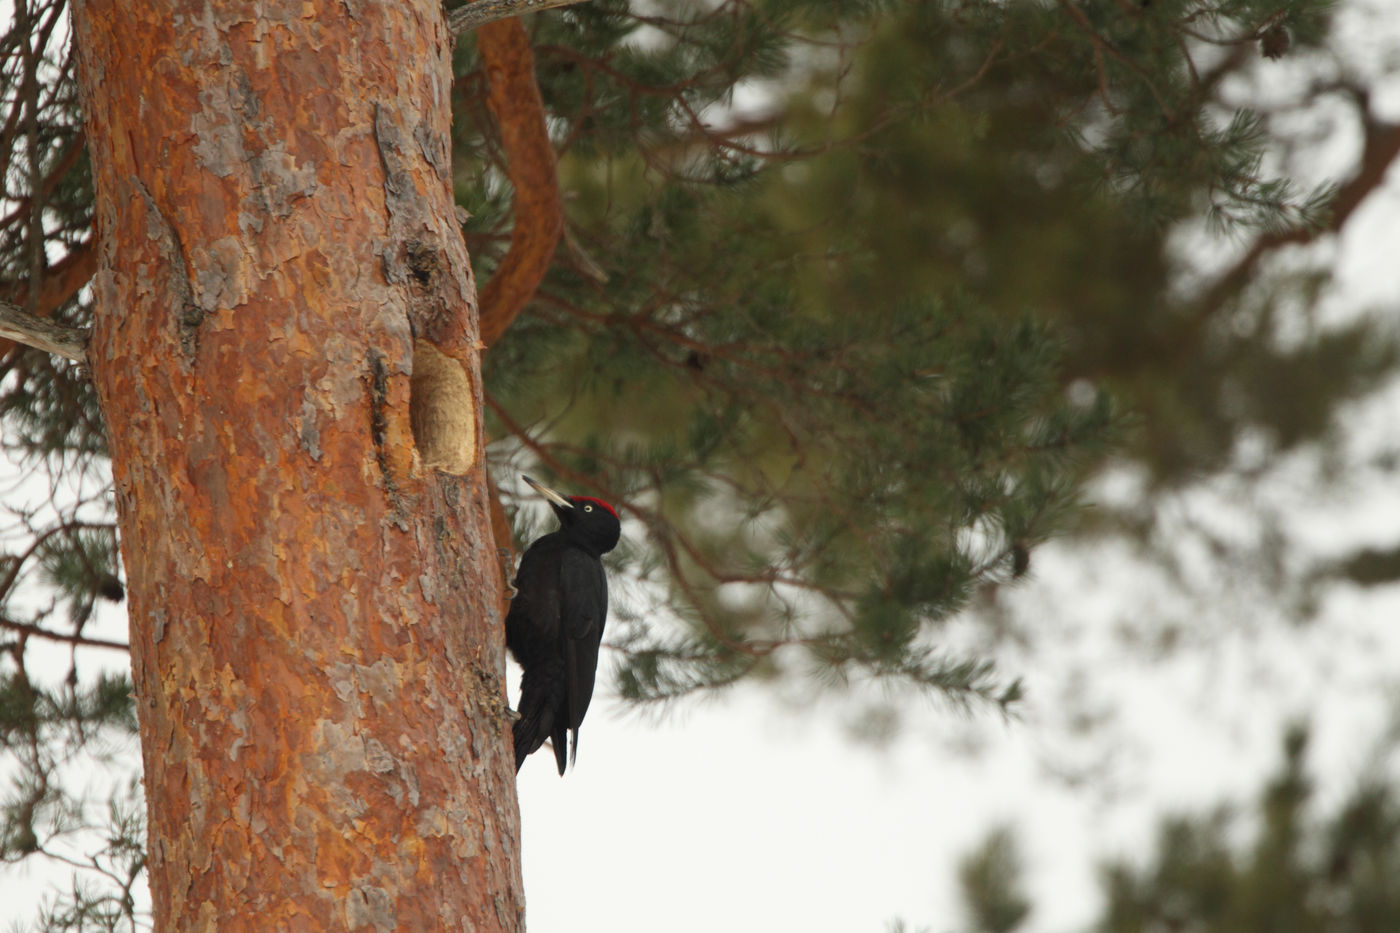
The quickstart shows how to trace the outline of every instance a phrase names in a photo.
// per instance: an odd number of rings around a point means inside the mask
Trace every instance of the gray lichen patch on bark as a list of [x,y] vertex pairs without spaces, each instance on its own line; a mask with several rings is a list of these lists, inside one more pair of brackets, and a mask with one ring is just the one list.
[[345,902],[345,914],[348,927],[353,930],[369,927],[384,933],[397,929],[392,897],[387,890],[381,887],[365,885],[351,891]]

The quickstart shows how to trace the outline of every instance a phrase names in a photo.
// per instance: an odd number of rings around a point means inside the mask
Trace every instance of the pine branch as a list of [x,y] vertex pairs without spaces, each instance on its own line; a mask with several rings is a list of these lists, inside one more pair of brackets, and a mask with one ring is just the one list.
[[80,131],[75,134],[73,139],[47,175],[43,177],[37,191],[21,199],[9,215],[0,220],[0,230],[5,230],[24,218],[31,210],[31,205],[37,196],[39,203],[44,204],[66,175],[78,162],[86,147],[86,141],[84,133]]
[[449,29],[455,35],[475,30],[489,23],[526,14],[576,4],[583,0],[477,0],[449,13],[448,21]]
[[39,626],[13,620],[0,616],[0,630],[17,632],[23,635],[85,647],[104,648],[123,651],[130,651],[129,644],[119,641],[89,637],[74,633],[55,632]]
[[541,95],[537,83],[530,39],[519,19],[489,25],[478,33],[477,46],[487,78],[487,101],[498,126],[506,158],[506,170],[514,192],[513,205],[514,221],[509,250],[480,295],[480,339],[489,347],[496,342],[535,293],[552,262],[565,224],[554,150],[549,137]]
[[1195,324],[1200,327],[1243,289],[1255,276],[1264,259],[1282,247],[1292,245],[1306,245],[1325,235],[1337,233],[1385,180],[1391,167],[1400,157],[1400,124],[1378,120],[1369,109],[1369,96],[1354,88],[1352,92],[1357,99],[1364,132],[1363,147],[1356,173],[1336,190],[1327,222],[1316,227],[1297,226],[1283,231],[1262,234],[1236,264],[1223,275],[1201,298],[1195,316]]
[[17,305],[0,300],[0,337],[54,354],[79,363],[85,363],[88,336],[87,330],[57,324],[32,315]]
[[[43,270],[35,313],[42,317],[46,317],[77,294],[96,272],[97,264],[96,236],[90,235],[83,243],[70,247],[63,258]],[[29,279],[25,278],[13,281],[0,281],[0,301],[24,303],[30,289]]]

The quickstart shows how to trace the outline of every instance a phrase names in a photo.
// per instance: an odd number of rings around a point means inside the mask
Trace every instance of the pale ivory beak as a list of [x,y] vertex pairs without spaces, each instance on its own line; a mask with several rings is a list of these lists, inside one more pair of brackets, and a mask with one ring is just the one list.
[[527,475],[521,474],[524,481],[552,503],[560,507],[572,509],[574,506],[569,500],[553,490],[545,486]]

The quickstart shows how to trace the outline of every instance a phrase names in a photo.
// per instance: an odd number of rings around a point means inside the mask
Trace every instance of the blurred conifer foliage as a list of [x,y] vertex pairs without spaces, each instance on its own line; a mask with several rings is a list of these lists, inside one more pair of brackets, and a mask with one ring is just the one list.
[[[1101,866],[1099,877],[1104,900],[1097,919],[1085,928],[1104,933],[1147,933],[1151,931],[1188,930],[1203,933],[1382,933],[1400,928],[1400,891],[1393,882],[1400,869],[1400,798],[1394,778],[1378,759],[1337,806],[1320,806],[1307,766],[1308,731],[1295,725],[1282,738],[1282,760],[1247,813],[1227,805],[1162,820],[1151,851],[1144,859],[1112,860]],[[1021,860],[1013,831],[1000,828],[964,860],[960,878],[969,931],[1007,933],[1026,928],[1034,910],[1022,891]]]
[[[525,467],[572,491],[617,503],[627,535],[614,560],[629,583],[609,635],[624,697],[656,702],[752,676],[813,675],[822,684],[881,677],[927,689],[958,704],[1009,704],[1020,690],[981,659],[945,654],[938,633],[980,587],[1022,577],[1042,541],[1073,530],[1082,487],[1113,449],[1127,452],[1165,489],[1226,469],[1241,432],[1262,432],[1279,451],[1326,436],[1342,406],[1394,372],[1394,347],[1364,323],[1275,340],[1282,314],[1309,319],[1326,270],[1264,275],[1274,255],[1337,231],[1377,187],[1400,146],[1400,130],[1371,113],[1367,83],[1336,63],[1325,0],[917,0],[597,0],[526,19],[539,102],[492,109],[490,67],[473,35],[460,36],[456,52],[454,180],[487,317],[498,310],[513,247],[539,228],[563,231],[542,283],[485,326],[490,457],[507,506],[525,502],[513,478]],[[79,647],[122,648],[83,631],[97,601],[122,597],[100,413],[81,368],[5,341],[0,344],[0,413],[8,462],[0,561],[0,734],[16,770],[4,800],[3,856],[12,861],[42,850],[84,810],[54,778],[54,763],[132,721],[127,692],[78,668]],[[0,300],[81,327],[95,258],[90,189],[63,0],[20,0],[0,47]],[[1335,180],[1293,182],[1284,121],[1322,99],[1360,133],[1354,160]],[[535,114],[557,159],[557,195],[512,164],[512,124]],[[1232,236],[1233,262],[1205,272],[1182,268],[1172,236],[1209,225]],[[74,658],[68,680],[48,688],[31,681],[25,662],[37,641],[69,646]],[[1251,111],[1239,89],[1276,69],[1307,75],[1295,96]]]
[[[498,478],[537,463],[563,483],[623,501],[635,522],[623,562],[664,591],[661,603],[686,624],[658,629],[644,603],[614,639],[626,656],[620,684],[629,698],[663,698],[775,669],[814,669],[830,679],[895,675],[962,698],[1014,696],[981,665],[938,653],[936,631],[980,585],[1018,578],[1037,544],[1067,527],[1081,483],[1116,436],[1164,490],[1230,467],[1242,432],[1263,433],[1280,452],[1326,435],[1339,408],[1394,371],[1393,346],[1365,322],[1283,345],[1275,333],[1301,283],[1257,274],[1271,253],[1330,231],[1379,178],[1307,187],[1270,171],[1271,116],[1232,103],[1226,92],[1245,74],[1328,57],[1323,4],[1063,3],[663,5],[641,16],[620,4],[595,3],[533,25],[539,84],[558,151],[568,231],[549,274],[524,313],[487,356]],[[488,114],[466,93],[457,146],[472,252],[486,281],[510,230],[510,192]],[[1249,247],[1206,282],[1180,266],[1170,237],[1184,228],[1225,230]],[[1388,164],[1400,135],[1365,112],[1365,89],[1329,85],[1369,128],[1365,157]],[[1291,40],[1283,61],[1261,57],[1260,37],[1283,24]],[[466,44],[463,81],[483,80]],[[1322,273],[1309,268],[1305,283],[1316,294]],[[1119,433],[1123,411],[1137,428]]]

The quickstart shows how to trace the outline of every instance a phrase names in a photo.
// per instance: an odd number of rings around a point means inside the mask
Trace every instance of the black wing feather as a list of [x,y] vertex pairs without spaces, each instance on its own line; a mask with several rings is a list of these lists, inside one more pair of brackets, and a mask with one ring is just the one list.
[[599,650],[607,612],[607,584],[602,565],[598,558],[583,551],[571,548],[564,551],[560,566],[562,639],[566,676],[567,702],[566,717],[567,727],[573,731],[573,757],[577,755],[578,729],[590,703],[594,688]]

